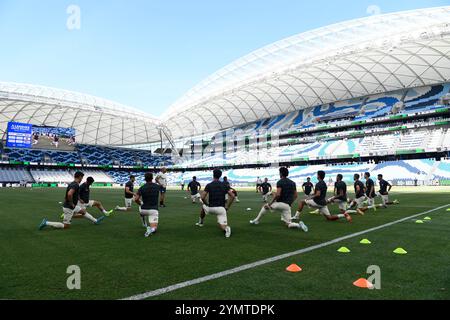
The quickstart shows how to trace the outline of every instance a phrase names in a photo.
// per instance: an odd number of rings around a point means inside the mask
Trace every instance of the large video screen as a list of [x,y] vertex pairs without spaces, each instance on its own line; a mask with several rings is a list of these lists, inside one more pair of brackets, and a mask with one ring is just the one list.
[[72,128],[66,128],[42,126],[13,122],[8,123],[6,147],[13,148],[26,148],[50,150],[73,151],[75,148],[76,139],[75,141],[76,131]]

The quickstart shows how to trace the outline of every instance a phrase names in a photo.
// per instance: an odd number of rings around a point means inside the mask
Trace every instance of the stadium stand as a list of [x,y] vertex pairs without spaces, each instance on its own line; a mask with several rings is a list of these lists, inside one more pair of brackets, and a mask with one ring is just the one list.
[[[188,141],[180,141],[184,145],[189,147],[184,150],[181,162],[175,165],[169,156],[162,156],[143,150],[78,144],[73,152],[67,152],[25,149],[11,149],[0,147],[1,161],[47,164],[82,164],[86,166],[107,167],[110,171],[85,171],[86,175],[91,175],[98,183],[126,183],[130,174],[126,169],[167,166],[178,168],[198,168],[249,165],[260,165],[304,161],[387,156],[400,153],[431,152],[446,151],[450,149],[450,130],[448,130],[448,109],[442,104],[442,98],[449,94],[450,83],[407,89],[313,107],[257,121]],[[32,168],[31,174],[27,171],[3,169],[3,181],[24,178],[46,182],[71,182],[72,171],[66,170],[52,170]],[[226,136],[228,146],[226,152],[216,151],[212,143],[217,136]],[[447,166],[433,164],[432,169],[422,170],[432,177],[435,171],[439,173],[439,177],[445,178]],[[138,182],[142,182],[143,172],[137,171]],[[199,150],[191,149],[192,143],[202,146]],[[411,179],[411,176],[403,175],[403,179]],[[402,170],[407,167],[405,162],[396,165],[404,165]]]
[[6,161],[14,161],[38,163],[47,163],[82,164],[80,163],[103,166],[116,164],[123,166],[151,166],[168,165],[172,164],[171,158],[168,156],[154,155],[148,151],[117,148],[113,148],[85,145],[77,145],[75,152],[65,152],[31,149],[11,149],[7,148],[0,150],[1,158]]
[[32,177],[28,171],[22,169],[8,168],[0,168],[0,183],[18,183],[23,181],[28,182],[32,182],[34,181]]
[[84,145],[78,145],[77,149],[79,153],[83,164],[104,165],[112,165],[113,161],[109,154],[109,149],[96,146]]
[[131,175],[135,175],[137,184],[141,184],[144,183],[144,176],[145,172],[141,171],[137,172],[119,171],[108,171],[107,173],[113,180],[116,184],[124,184],[129,181],[130,174]]
[[[85,178],[89,177],[93,177],[95,181],[95,183],[114,183],[115,181],[108,173],[100,170],[82,170],[85,176]],[[71,172],[72,176],[73,176],[74,173],[73,169]]]
[[[431,184],[438,180],[450,180],[450,160],[437,161],[428,159],[420,160],[388,161],[378,164],[368,163],[329,165],[296,166],[290,168],[290,178],[299,183],[304,182],[310,176],[315,183],[317,170],[324,170],[328,173],[326,181],[330,184],[338,173],[343,174],[345,182],[352,183],[354,173],[372,172],[374,176],[379,173],[383,174],[385,178],[393,182],[412,185],[414,180],[418,179],[421,184]],[[258,177],[267,177],[269,181],[276,182],[279,178],[278,167],[269,167],[271,168],[247,169],[238,169],[224,170],[223,175],[228,177],[232,184],[240,186],[253,186]],[[187,181],[194,175],[200,183],[205,183],[211,181],[211,171],[205,171],[200,170],[181,173],[169,173],[169,183],[172,185],[177,185],[182,177]]]
[[41,183],[69,183],[73,180],[73,176],[69,170],[59,170],[37,169],[31,169],[30,172],[36,182]]

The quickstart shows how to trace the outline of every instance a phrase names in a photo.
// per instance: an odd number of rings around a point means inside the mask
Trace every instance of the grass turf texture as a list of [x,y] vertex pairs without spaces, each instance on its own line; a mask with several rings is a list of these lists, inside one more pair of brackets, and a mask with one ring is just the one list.
[[[217,227],[215,217],[209,215],[203,228],[194,227],[200,206],[191,204],[180,191],[169,191],[167,198],[168,207],[160,209],[160,228],[157,234],[145,240],[136,205],[131,213],[117,213],[99,226],[92,225],[85,219],[74,219],[71,229],[63,231],[49,228],[38,232],[37,227],[44,216],[57,222],[62,211],[58,202],[63,200],[64,189],[1,189],[0,194],[1,209],[0,214],[0,299],[111,299],[124,298],[232,268],[248,263],[307,247],[393,221],[450,203],[447,193],[407,193],[395,194],[402,204],[375,213],[369,212],[364,217],[354,216],[354,223],[328,222],[323,218],[305,212],[303,219],[311,231],[306,234],[297,230],[289,230],[281,223],[279,214],[268,214],[259,226],[249,225],[248,221],[256,216],[262,204],[260,196],[252,192],[239,192],[240,203],[234,204],[229,214],[229,221],[234,233],[230,239],[226,239]],[[428,214],[433,219],[420,226],[412,220],[291,258],[159,296],[153,299],[450,299],[450,215],[444,209]],[[368,277],[366,270],[369,265],[378,265],[381,269],[382,290],[365,290],[351,286],[360,277]],[[91,189],[92,198],[103,202],[107,209],[123,203],[123,190]],[[70,291],[66,287],[68,265],[78,265],[81,269],[81,290]],[[296,262],[304,271],[296,274],[287,273],[284,268]],[[398,247],[404,247],[409,253],[401,257],[391,252]],[[348,247],[352,253],[340,254],[335,251],[342,246]],[[358,242],[365,237],[371,240],[372,245],[362,245]],[[89,212],[99,217],[97,209],[91,208]],[[332,212],[337,213],[337,207],[332,205]]]

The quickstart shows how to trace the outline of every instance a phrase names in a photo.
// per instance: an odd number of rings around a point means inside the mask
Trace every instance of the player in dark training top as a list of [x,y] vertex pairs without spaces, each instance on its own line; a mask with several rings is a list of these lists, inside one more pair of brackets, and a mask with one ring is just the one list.
[[383,179],[383,175],[379,173],[378,178],[379,186],[379,190],[378,194],[381,198],[382,200],[382,204],[378,206],[381,207],[387,208],[388,205],[392,205],[397,204],[400,202],[398,200],[390,201],[389,200],[389,193],[392,187],[390,183]]
[[[360,175],[355,173],[354,178],[354,183],[355,199],[351,201],[351,202],[349,206],[350,210],[345,211],[350,214],[351,213],[357,213],[361,215],[364,215],[364,211],[361,209],[364,209],[364,202],[366,199],[364,182],[363,184],[360,180]],[[352,209],[356,207],[356,211]]]
[[135,195],[134,190],[135,176],[131,175],[129,180],[125,185],[124,196],[125,194],[125,207],[116,206],[115,210],[118,211],[129,211],[132,209],[131,207],[133,199]]
[[[241,202],[240,201],[238,197],[238,194],[236,190],[232,187],[230,182],[229,181],[227,177],[223,177],[223,183],[231,190],[234,195],[234,201],[237,203]],[[228,195],[226,195],[226,199],[228,202]]]
[[68,229],[70,226],[72,218],[75,214],[79,214],[90,221],[95,224],[99,224],[105,217],[105,216],[95,219],[91,214],[87,213],[85,208],[79,205],[79,185],[85,175],[81,172],[76,172],[74,176],[74,181],[67,186],[66,190],[65,197],[63,205],[64,217],[62,223],[58,222],[50,222],[44,218],[39,227],[39,230],[41,230],[48,226],[58,229]]
[[[141,218],[146,229],[145,237],[148,237],[156,232],[158,227],[159,221],[159,213],[158,208],[159,204],[160,185],[153,182],[153,173],[145,173],[145,183],[137,192],[135,196],[135,201],[139,206],[139,210]],[[146,220],[147,217],[148,223]]]
[[347,186],[345,182],[344,183],[342,174],[338,174],[336,178],[336,180],[334,188],[334,196],[330,198],[327,202],[331,204],[331,203],[338,204],[340,210],[342,214],[346,214],[348,200],[347,197]]
[[272,187],[270,183],[268,182],[268,178],[265,178],[263,183],[261,184],[259,188],[262,195],[263,202],[268,202],[269,198],[272,193]]
[[327,205],[328,203],[326,198],[327,192],[327,186],[324,180],[326,175],[325,171],[318,171],[317,174],[318,183],[316,184],[314,194],[309,197],[309,199],[304,200],[299,203],[299,207],[297,212],[293,219],[299,219],[302,212],[305,206],[309,206],[311,208],[315,208],[319,210],[319,213],[323,215],[328,221],[333,221],[341,219],[345,219],[349,222],[353,221],[348,213],[343,213],[336,215],[331,215]]
[[[109,217],[113,212],[113,210],[111,210],[107,211],[103,206],[101,202],[95,200],[91,200],[90,197],[90,188],[95,181],[94,181],[93,177],[88,177],[85,182],[80,185],[79,192],[79,206],[87,210],[89,208],[95,207],[102,213],[107,217]],[[76,214],[75,213],[74,218],[78,218],[83,216],[80,214]]]
[[310,196],[313,191],[314,187],[314,186],[311,181],[311,178],[309,177],[308,176],[307,180],[302,186],[303,191],[305,195]]
[[287,168],[283,167],[279,169],[280,179],[277,183],[276,188],[277,188],[276,193],[270,203],[264,205],[258,215],[255,219],[250,221],[250,224],[257,225],[259,224],[263,216],[270,212],[276,211],[281,214],[281,218],[288,228],[293,229],[300,229],[307,233],[308,230],[307,226],[301,221],[297,223],[292,222],[292,218],[291,207],[294,202],[297,199],[298,195],[295,182],[288,178],[289,172]]
[[[217,221],[220,227],[224,231],[226,239],[231,236],[231,228],[228,224],[227,217],[227,212],[233,202],[235,197],[228,185],[221,181],[222,171],[218,169],[213,171],[213,181],[205,187],[202,197],[203,205],[201,210],[199,222],[195,225],[202,227],[204,224],[204,219],[206,215],[214,215],[217,217]],[[226,195],[228,195],[228,201],[225,200]]]
[[364,212],[365,212],[369,209],[373,209],[375,211],[377,210],[377,206],[375,204],[376,191],[374,181],[369,177],[371,176],[369,172],[367,172],[363,175],[366,181],[365,188],[365,194],[367,202],[367,206],[363,207],[364,208],[359,208],[359,211]]
[[197,201],[201,202],[201,197],[200,193],[201,187],[200,183],[198,182],[196,176],[194,176],[192,181],[188,184],[187,189],[187,190],[190,194],[191,198],[193,204]]

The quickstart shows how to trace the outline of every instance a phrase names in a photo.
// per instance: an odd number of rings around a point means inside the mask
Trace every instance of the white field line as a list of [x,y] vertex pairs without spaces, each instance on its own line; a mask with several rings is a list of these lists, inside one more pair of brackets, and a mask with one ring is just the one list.
[[141,300],[161,295],[180,289],[223,277],[261,266],[301,254],[313,251],[319,249],[356,237],[375,231],[389,227],[406,221],[446,208],[450,206],[450,203],[421,213],[410,216],[388,223],[352,234],[347,235],[342,237],[309,247],[288,253],[283,254],[244,265],[227,270],[191,280],[183,282],[166,287],[122,299],[123,300]]

